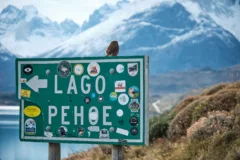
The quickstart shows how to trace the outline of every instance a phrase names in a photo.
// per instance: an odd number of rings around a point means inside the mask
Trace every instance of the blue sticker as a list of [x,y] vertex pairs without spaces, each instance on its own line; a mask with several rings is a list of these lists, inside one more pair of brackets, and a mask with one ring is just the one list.
[[96,96],[96,94],[95,93],[91,93],[91,98],[95,98]]

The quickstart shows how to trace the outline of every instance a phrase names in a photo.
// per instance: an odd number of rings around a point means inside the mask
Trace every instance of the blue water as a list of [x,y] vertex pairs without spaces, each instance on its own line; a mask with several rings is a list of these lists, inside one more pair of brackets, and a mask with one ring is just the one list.
[[[19,139],[18,118],[19,118],[18,113],[19,112],[18,107],[11,110],[6,109],[6,107],[0,106],[0,160],[47,160],[48,158],[48,143],[38,142],[21,142]],[[84,151],[94,146],[95,145],[85,144],[71,144],[63,143],[65,144],[61,144],[61,158],[63,158],[67,157],[73,153]]]

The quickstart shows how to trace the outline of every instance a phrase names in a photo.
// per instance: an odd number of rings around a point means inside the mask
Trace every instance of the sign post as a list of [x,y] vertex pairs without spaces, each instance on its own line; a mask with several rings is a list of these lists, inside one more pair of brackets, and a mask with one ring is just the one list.
[[61,158],[60,159],[61,154],[60,143],[48,143],[48,154],[49,152],[48,156],[48,160],[60,160]]
[[119,146],[126,145],[148,145],[148,56],[129,56],[127,57],[97,57],[75,58],[56,58],[42,59],[38,58],[32,59],[16,59],[17,72],[16,73],[16,92],[17,96],[20,100],[20,141],[49,142],[49,151],[54,148],[59,143],[55,153],[60,152],[60,143],[80,143],[103,144],[110,144]]

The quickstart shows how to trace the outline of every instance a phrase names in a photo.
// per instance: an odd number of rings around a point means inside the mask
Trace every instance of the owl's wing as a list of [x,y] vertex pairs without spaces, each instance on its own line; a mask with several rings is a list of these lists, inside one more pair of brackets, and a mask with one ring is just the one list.
[[108,48],[106,50],[106,54],[108,55],[112,54],[116,52],[118,52],[119,48],[119,46],[118,45],[110,44]]

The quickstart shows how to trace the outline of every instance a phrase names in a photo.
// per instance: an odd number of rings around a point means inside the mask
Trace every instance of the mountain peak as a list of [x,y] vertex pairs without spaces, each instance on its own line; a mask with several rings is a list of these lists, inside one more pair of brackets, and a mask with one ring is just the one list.
[[10,13],[14,13],[20,11],[19,9],[12,5],[8,5],[7,7],[2,10],[1,14],[8,13],[6,12]]
[[31,5],[25,5],[25,7],[24,5],[22,9],[28,13],[37,14],[38,12],[37,8],[35,6]]

